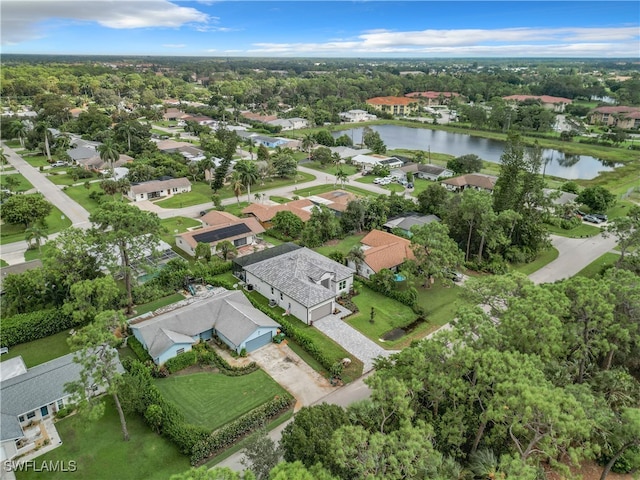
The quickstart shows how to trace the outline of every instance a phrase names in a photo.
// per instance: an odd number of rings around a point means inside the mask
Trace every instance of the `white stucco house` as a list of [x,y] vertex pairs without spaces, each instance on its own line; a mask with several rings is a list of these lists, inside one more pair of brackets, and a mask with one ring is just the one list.
[[150,200],[163,197],[168,197],[177,194],[191,192],[191,182],[185,177],[180,178],[161,180],[155,180],[132,184],[127,193],[127,197],[133,202],[146,200]]
[[230,291],[223,289],[218,289],[203,297],[191,302],[187,300],[175,304],[173,310],[157,314],[153,313],[134,318],[129,323],[132,333],[148,352],[156,364],[161,365],[171,358],[188,351],[197,343],[208,340],[216,336],[239,354],[244,348],[249,353],[271,342],[273,337],[278,333],[279,325],[269,317],[255,308],[241,291]]
[[296,117],[292,117],[294,118],[272,120],[267,122],[268,124],[276,126],[280,126],[282,131],[287,131],[305,128],[309,127],[308,126],[308,120],[302,118]]
[[348,123],[354,123],[370,121],[376,120],[378,116],[371,114],[364,110],[358,109],[354,109],[344,112],[340,112],[339,116],[342,121]]
[[236,273],[242,278],[248,289],[255,290],[307,324],[312,325],[314,321],[331,314],[335,308],[335,300],[341,293],[350,291],[353,281],[354,270],[306,248],[293,248],[288,243],[274,248],[279,249],[268,254],[259,251],[254,258],[250,255],[234,260],[240,261],[241,271]]
[[379,165],[388,167],[390,169],[399,168],[403,166],[403,162],[397,158],[378,154],[361,154],[353,157],[352,160],[353,165],[357,166],[363,170],[368,171]]

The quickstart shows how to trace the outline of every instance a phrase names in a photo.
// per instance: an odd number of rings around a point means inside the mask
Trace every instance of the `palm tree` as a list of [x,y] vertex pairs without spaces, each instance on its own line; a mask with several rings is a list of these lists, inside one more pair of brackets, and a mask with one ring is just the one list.
[[259,178],[258,170],[256,165],[254,162],[243,160],[237,162],[235,166],[235,170],[239,173],[240,178],[243,184],[247,189],[247,201],[250,202],[251,189],[250,191],[251,184],[255,183]]
[[32,241],[35,243],[38,248],[39,252],[41,252],[41,243],[42,239],[49,238],[45,231],[40,224],[35,224],[25,230],[25,239],[31,247]]
[[340,168],[339,168],[336,173],[336,182],[338,181],[340,182],[343,189],[345,184],[348,180],[348,175]]
[[48,121],[44,120],[37,123],[36,129],[44,136],[44,141],[45,153],[47,157],[49,163],[53,162],[51,156],[49,138],[51,134],[49,130],[50,126]]
[[119,154],[118,147],[112,138],[107,138],[102,145],[98,146],[98,150],[101,160],[109,164],[109,170],[113,173],[113,163],[119,159]]
[[25,139],[27,135],[28,130],[24,122],[19,120],[14,120],[10,125],[10,130],[12,134],[19,139],[21,147],[25,149]]
[[310,159],[311,155],[311,151],[313,147],[315,144],[315,139],[312,134],[306,134],[303,138],[301,145],[303,150],[307,150],[308,152],[308,156]]
[[241,194],[244,187],[239,171],[234,171],[231,177],[230,185],[233,192],[236,197],[238,205],[240,204],[239,199],[240,194]]
[[117,128],[122,134],[126,135],[128,151],[130,152],[131,150],[131,139],[132,135],[135,131],[135,128],[131,121],[127,121],[122,123],[117,126]]
[[360,275],[360,269],[362,265],[365,261],[365,257],[364,252],[360,247],[354,245],[349,252],[346,257],[347,260],[353,262],[355,265],[357,274]]

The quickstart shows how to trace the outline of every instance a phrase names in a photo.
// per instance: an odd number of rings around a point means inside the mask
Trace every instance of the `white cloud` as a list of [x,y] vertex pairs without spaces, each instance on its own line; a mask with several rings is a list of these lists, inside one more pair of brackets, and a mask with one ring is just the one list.
[[157,27],[179,27],[190,23],[205,24],[210,20],[208,15],[193,8],[179,6],[167,0],[94,0],[90,1],[56,0],[2,0],[2,44],[14,44],[45,36],[43,23],[52,19],[88,22],[94,22],[106,27],[116,29],[127,29]]
[[390,54],[412,56],[422,55],[457,56],[471,55],[476,56],[599,56],[622,57],[638,55],[640,34],[637,27],[624,26],[605,28],[525,28],[436,30],[408,31],[404,32],[383,30],[375,30],[367,31],[352,39],[339,39],[328,42],[310,43],[255,43],[248,54],[299,55],[331,55],[336,56]]

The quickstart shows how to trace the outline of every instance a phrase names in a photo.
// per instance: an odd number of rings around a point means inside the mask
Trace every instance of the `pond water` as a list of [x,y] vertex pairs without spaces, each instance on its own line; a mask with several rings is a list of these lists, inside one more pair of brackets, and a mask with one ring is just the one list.
[[[388,149],[398,149],[421,150],[449,154],[456,157],[468,154],[475,154],[484,160],[500,164],[500,157],[503,153],[505,142],[463,134],[420,128],[415,128],[393,125],[375,125],[370,128],[378,133]],[[585,155],[571,155],[552,149],[543,149],[543,158],[547,161],[541,170],[546,174],[567,179],[593,179],[601,172],[614,170],[614,165],[609,162]],[[346,134],[353,139],[354,145],[362,142],[363,127],[333,132],[334,138]]]

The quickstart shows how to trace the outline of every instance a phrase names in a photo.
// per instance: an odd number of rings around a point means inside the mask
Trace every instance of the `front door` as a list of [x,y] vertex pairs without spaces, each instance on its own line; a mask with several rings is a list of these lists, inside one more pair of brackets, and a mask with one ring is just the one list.
[[48,406],[44,406],[42,407],[41,408],[41,417],[43,417],[43,418],[47,416],[49,412],[48,411]]

